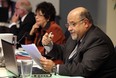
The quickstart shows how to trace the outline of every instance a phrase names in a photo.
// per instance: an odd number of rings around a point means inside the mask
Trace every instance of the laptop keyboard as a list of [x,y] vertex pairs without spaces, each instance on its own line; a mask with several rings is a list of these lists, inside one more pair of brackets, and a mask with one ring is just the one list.
[[[44,78],[48,78],[52,76],[53,75],[48,72],[42,71],[44,70],[37,68],[39,67],[33,67],[32,70],[32,77],[30,78],[37,78],[41,77]],[[18,66],[18,70],[21,75],[21,66]]]
[[43,71],[43,70],[36,67],[33,67],[32,72],[32,78],[45,77],[51,77],[53,75],[48,72]]
[[49,78],[53,75],[51,74],[32,74],[32,78],[41,78],[39,77],[43,78],[41,77],[45,78]]
[[48,72],[46,72],[41,69],[40,69],[37,67],[33,67],[32,70],[32,74],[51,74]]

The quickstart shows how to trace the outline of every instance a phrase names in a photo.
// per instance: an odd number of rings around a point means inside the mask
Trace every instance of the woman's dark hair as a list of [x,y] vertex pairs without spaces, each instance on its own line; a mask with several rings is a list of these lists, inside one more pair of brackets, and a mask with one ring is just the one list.
[[50,20],[48,21],[54,21],[55,19],[56,13],[55,8],[52,3],[48,2],[43,2],[39,4],[38,4],[36,8],[36,12],[37,12],[41,11],[45,18],[48,19]]

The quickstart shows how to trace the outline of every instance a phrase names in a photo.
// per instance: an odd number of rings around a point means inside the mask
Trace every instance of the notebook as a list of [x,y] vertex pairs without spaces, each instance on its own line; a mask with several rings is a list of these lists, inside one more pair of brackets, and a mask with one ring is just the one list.
[[[17,77],[21,75],[21,70],[19,65],[18,67],[17,61],[15,55],[15,50],[13,44],[10,43],[4,40],[1,40],[2,42],[4,56],[6,69],[11,72],[16,76],[17,76]],[[36,78],[39,77],[51,77],[51,74],[47,72],[43,71],[43,70],[36,67],[33,67],[32,70],[32,77]]]
[[0,7],[0,22],[7,22],[8,20],[8,8]]

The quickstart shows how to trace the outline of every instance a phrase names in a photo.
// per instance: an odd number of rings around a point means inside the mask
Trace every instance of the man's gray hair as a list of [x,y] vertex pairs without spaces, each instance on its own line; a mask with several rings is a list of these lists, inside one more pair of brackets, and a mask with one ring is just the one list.
[[28,1],[24,0],[17,0],[19,1],[16,1],[20,3],[20,7],[21,9],[25,9],[27,12],[31,12],[32,11],[32,7],[30,2],[27,0]]

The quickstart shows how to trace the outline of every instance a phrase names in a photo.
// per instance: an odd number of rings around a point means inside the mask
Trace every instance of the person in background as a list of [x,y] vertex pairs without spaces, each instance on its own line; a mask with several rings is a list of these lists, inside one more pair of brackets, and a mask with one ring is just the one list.
[[[81,76],[85,78],[116,78],[116,53],[114,49],[114,46],[110,38],[100,29],[96,26],[94,24],[91,16],[89,12],[86,8],[82,7],[78,7],[70,11],[67,17],[67,20],[68,24],[66,25],[68,28],[69,33],[70,31],[71,37],[69,37],[64,47],[50,42],[52,42],[53,35],[55,36],[55,34],[50,35],[52,36],[50,37],[48,37],[48,33],[47,33],[43,36],[42,43],[46,48],[46,49],[49,53],[53,53],[54,54],[63,60],[64,64],[57,64],[57,65],[51,60],[44,57],[41,57],[40,62],[42,65],[45,71],[50,72],[57,74],[69,76]],[[50,52],[50,51],[55,50],[54,52]]]
[[[10,31],[10,32],[17,36],[17,42],[20,44],[25,44],[25,37],[27,33],[29,33],[33,25],[34,23],[35,25],[35,15],[32,11],[32,7],[30,2],[27,0],[17,0],[15,7],[15,12],[11,20],[12,23],[9,25]],[[19,46],[20,48],[20,45]]]
[[10,0],[0,0],[0,7],[8,8],[8,17],[9,15],[8,23],[9,21],[13,15],[14,13],[15,6],[15,2]]
[[[41,42],[42,38],[45,33],[52,33],[54,34],[53,43],[60,44],[64,44],[65,42],[65,37],[62,30],[59,25],[55,22],[55,18],[56,12],[54,7],[51,3],[47,2],[43,2],[39,4],[38,4],[36,8],[36,14],[35,19],[36,17],[36,22],[33,26],[30,32],[28,37],[27,38],[26,42],[27,44],[31,43],[35,43],[41,53],[41,54],[45,56],[45,50]],[[50,57],[51,55],[52,54],[47,54],[49,55],[45,57],[49,58],[51,58],[57,63],[61,63],[63,62],[59,60],[55,60],[58,58],[56,57],[57,58]]]

